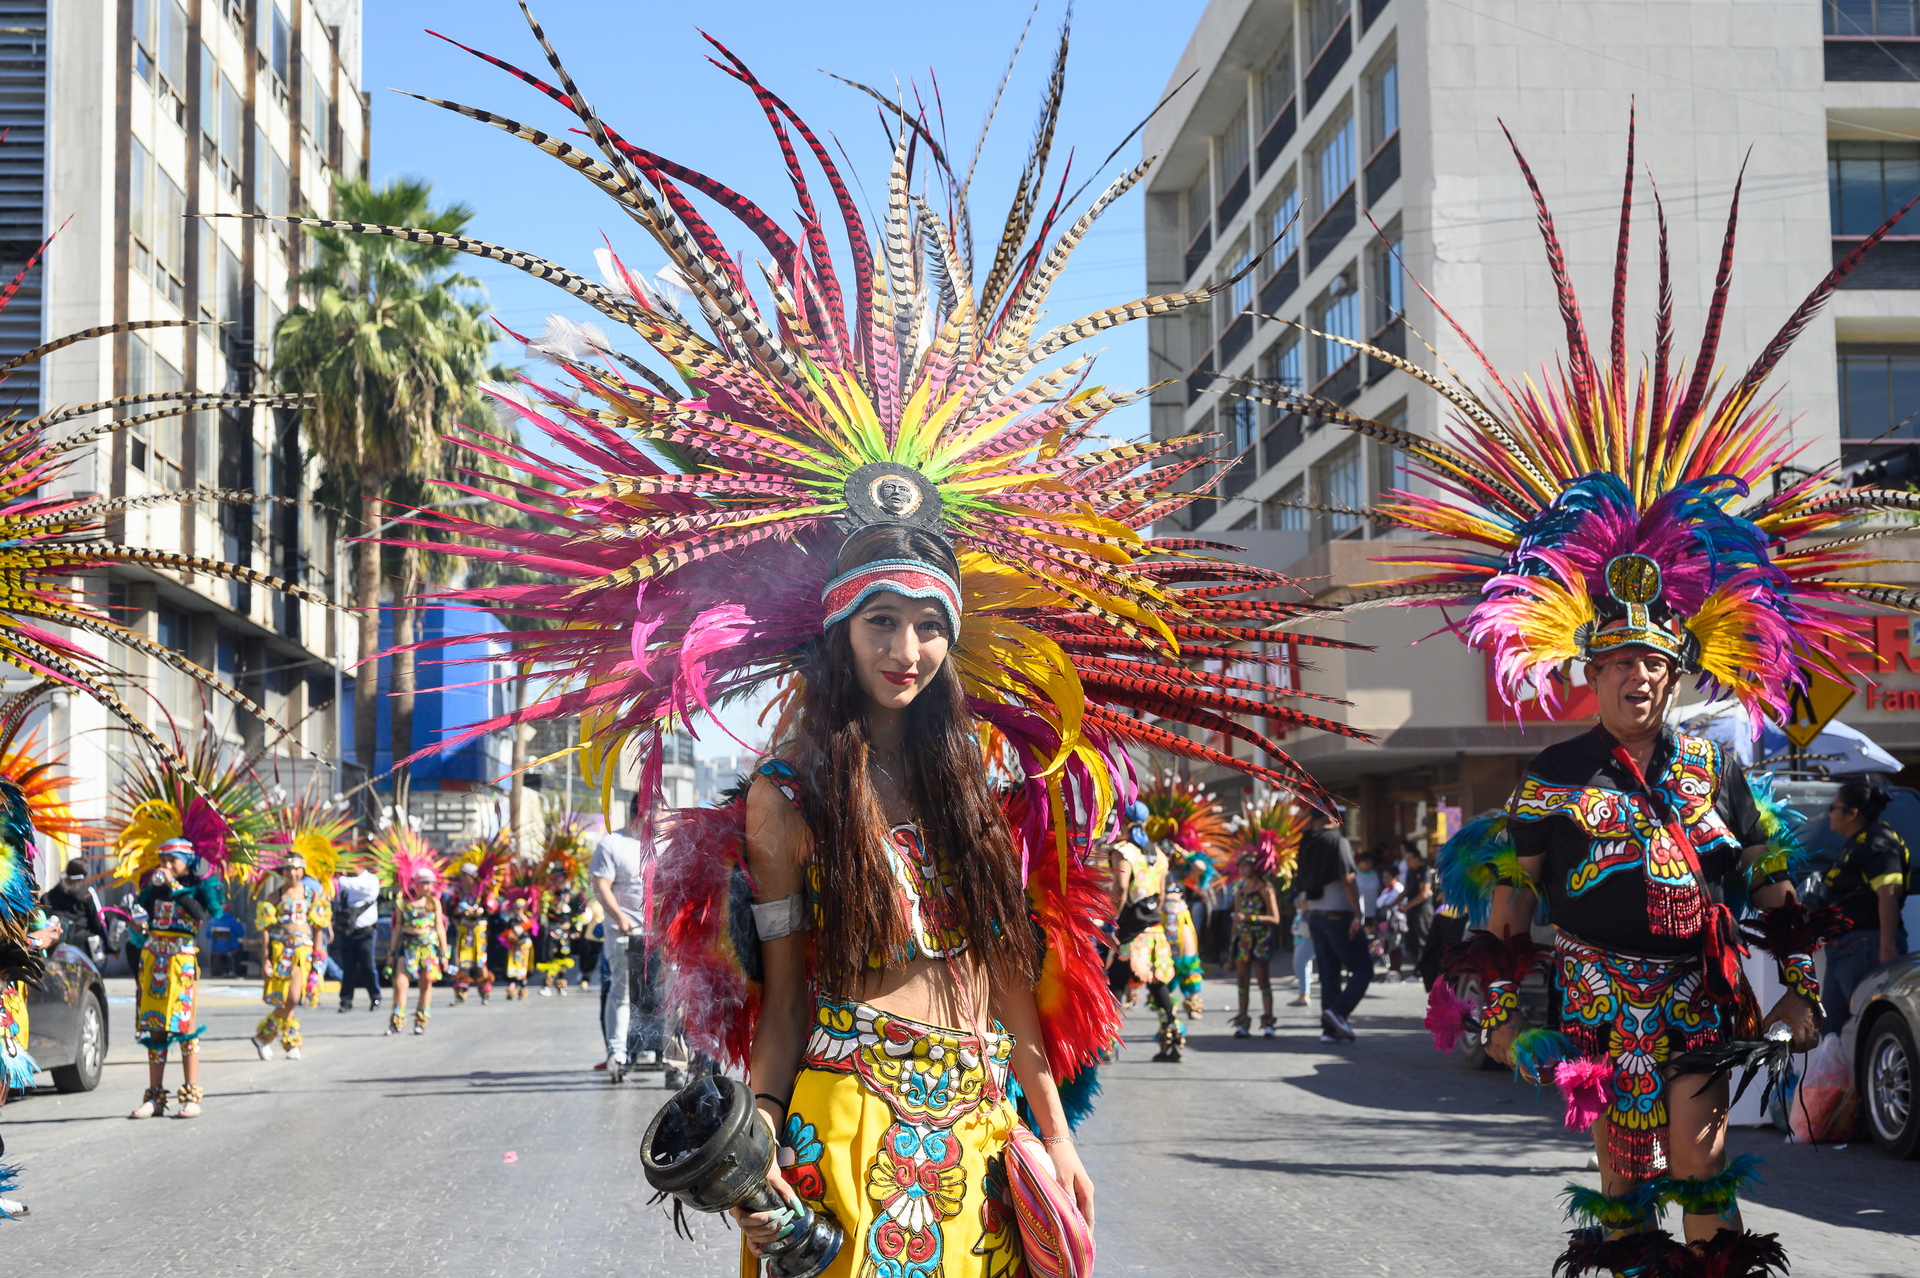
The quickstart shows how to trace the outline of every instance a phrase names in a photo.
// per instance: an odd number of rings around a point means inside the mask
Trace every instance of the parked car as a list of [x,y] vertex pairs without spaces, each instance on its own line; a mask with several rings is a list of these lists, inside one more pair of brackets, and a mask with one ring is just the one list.
[[[62,938],[47,955],[47,975],[28,988],[29,1052],[43,1069],[50,1071],[56,1089],[62,1093],[92,1091],[100,1081],[109,1040],[106,992],[99,968],[86,951]],[[69,926],[64,936],[81,936],[81,931]]]
[[1842,1043],[1854,1065],[1857,1090],[1860,1096],[1862,1121],[1876,1143],[1897,1158],[1920,1158],[1920,1050],[1920,954],[1909,954],[1871,971],[1856,990],[1851,1003],[1853,1014],[1842,1034]]

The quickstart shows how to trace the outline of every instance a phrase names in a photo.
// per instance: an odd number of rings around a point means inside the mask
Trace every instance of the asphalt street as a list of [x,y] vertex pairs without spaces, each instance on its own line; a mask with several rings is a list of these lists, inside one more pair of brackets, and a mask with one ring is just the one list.
[[[305,1060],[258,1062],[246,1040],[261,1011],[254,985],[211,982],[204,988],[206,1115],[196,1120],[127,1121],[144,1085],[144,1055],[132,1044],[130,986],[114,981],[113,1046],[100,1090],[70,1097],[46,1091],[7,1104],[0,1120],[32,1216],[0,1226],[0,1273],[42,1276],[135,1273],[209,1278],[352,1274],[715,1276],[737,1273],[737,1236],[716,1218],[695,1218],[693,1242],[677,1238],[638,1174],[636,1140],[664,1094],[657,1074],[615,1089],[590,1068],[597,1058],[594,995],[454,1007],[443,989],[427,1035],[381,1038],[384,1015],[309,1011]],[[1098,1187],[1098,1272],[1104,1275],[1409,1275],[1546,1278],[1562,1240],[1556,1195],[1568,1180],[1595,1181],[1584,1169],[1588,1145],[1560,1130],[1554,1096],[1433,1054],[1418,985],[1377,987],[1355,1018],[1358,1044],[1321,1045],[1312,1009],[1283,1008],[1279,1038],[1232,1040],[1227,1020],[1230,986],[1209,981],[1207,1017],[1195,1024],[1184,1064],[1153,1064],[1149,1014],[1128,1018],[1129,1049],[1104,1074],[1104,1096],[1078,1141]],[[1735,1132],[1732,1147],[1764,1156],[1766,1184],[1746,1204],[1749,1227],[1782,1234],[1797,1278],[1909,1278],[1920,1271],[1920,1163],[1893,1163],[1867,1143],[1819,1149],[1788,1145],[1771,1129]]]

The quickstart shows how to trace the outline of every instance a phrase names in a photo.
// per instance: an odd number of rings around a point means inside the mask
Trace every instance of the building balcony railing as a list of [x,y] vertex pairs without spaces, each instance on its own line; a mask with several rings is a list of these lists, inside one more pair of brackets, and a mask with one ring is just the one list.
[[1201,358],[1186,378],[1187,390],[1187,401],[1190,405],[1213,386],[1214,355],[1210,349]]
[[1300,282],[1299,254],[1297,250],[1288,255],[1260,287],[1259,296],[1259,309],[1269,314],[1276,312],[1296,291]]
[[1187,278],[1191,278],[1199,269],[1211,248],[1211,222],[1203,224],[1190,244],[1185,256],[1185,273]]
[[1352,52],[1351,17],[1344,19],[1321,47],[1307,73],[1305,80],[1305,107],[1309,111],[1330,86]]
[[1860,36],[1828,35],[1824,41],[1825,77],[1826,81],[1875,81],[1908,82],[1920,80],[1920,38],[1872,35]]
[[1227,187],[1217,208],[1216,224],[1224,228],[1245,203],[1250,191],[1251,174],[1249,166],[1243,166],[1238,175]]
[[1320,381],[1312,390],[1315,396],[1344,406],[1352,402],[1358,395],[1361,389],[1361,356],[1357,351],[1347,358],[1342,365]]
[[1361,6],[1361,29],[1363,33],[1370,29],[1373,24],[1385,9],[1390,0],[1362,0]]
[[1355,208],[1354,187],[1351,183],[1330,205],[1309,230],[1307,238],[1307,264],[1309,272],[1317,267],[1345,237],[1355,224]]
[[1400,174],[1400,132],[1396,129],[1375,151],[1364,166],[1366,201],[1370,207],[1378,202],[1385,192],[1393,186]]
[[1264,435],[1261,444],[1261,470],[1270,469],[1298,447],[1303,440],[1305,431],[1304,419],[1298,413],[1288,413],[1277,420]]
[[1273,164],[1297,130],[1296,95],[1290,97],[1270,124],[1258,145],[1257,156],[1260,171],[1263,175]]
[[[1381,351],[1405,358],[1406,335],[1403,317],[1397,315],[1370,337],[1370,344]],[[1366,380],[1369,387],[1394,370],[1390,363],[1368,355]]]
[[[1920,290],[1920,235],[1895,237],[1890,236],[1880,242],[1838,287],[1845,289]],[[1832,261],[1836,265],[1857,248],[1864,237],[1836,237],[1832,241]]]
[[1250,308],[1243,310],[1221,335],[1218,345],[1220,363],[1223,367],[1231,362],[1247,344],[1251,337],[1253,329],[1253,316]]

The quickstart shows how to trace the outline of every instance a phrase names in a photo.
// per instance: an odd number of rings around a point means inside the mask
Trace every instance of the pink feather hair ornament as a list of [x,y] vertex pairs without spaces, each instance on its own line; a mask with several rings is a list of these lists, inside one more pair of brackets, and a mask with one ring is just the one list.
[[1475,1004],[1458,996],[1447,981],[1435,981],[1429,995],[1428,1006],[1423,1025],[1433,1036],[1435,1049],[1442,1053],[1451,1053],[1468,1027],[1478,1017]]
[[1602,1057],[1565,1060],[1553,1067],[1553,1080],[1566,1102],[1565,1123],[1569,1131],[1582,1132],[1589,1131],[1607,1107],[1616,1069],[1610,1058]]

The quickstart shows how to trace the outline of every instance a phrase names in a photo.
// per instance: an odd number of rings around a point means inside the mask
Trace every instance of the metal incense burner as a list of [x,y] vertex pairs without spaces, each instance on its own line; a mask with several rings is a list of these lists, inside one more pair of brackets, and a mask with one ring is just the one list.
[[[739,1080],[710,1074],[689,1084],[665,1103],[650,1123],[642,1141],[641,1159],[646,1180],[655,1190],[698,1212],[715,1213],[737,1206],[752,1214],[786,1209],[786,1201],[767,1182],[775,1170],[775,1145],[766,1125],[758,1119],[751,1091]],[[816,1278],[832,1264],[842,1244],[845,1233],[829,1211],[812,1211],[802,1202],[790,1230],[764,1250],[775,1278]]]

